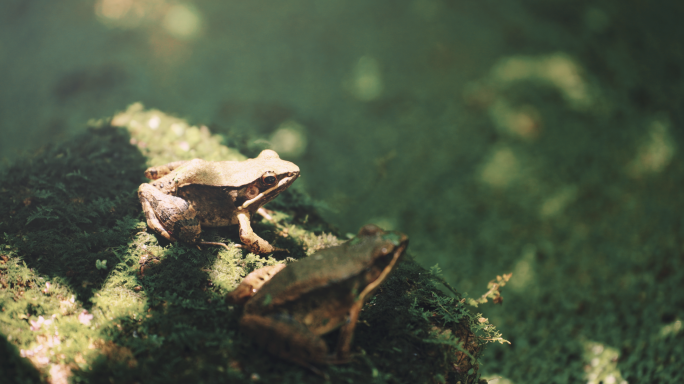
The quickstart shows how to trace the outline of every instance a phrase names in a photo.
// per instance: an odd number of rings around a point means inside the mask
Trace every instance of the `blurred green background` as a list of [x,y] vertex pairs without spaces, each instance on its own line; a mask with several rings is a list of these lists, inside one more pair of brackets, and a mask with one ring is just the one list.
[[317,201],[322,214],[343,231],[354,233],[368,221],[409,234],[412,254],[426,267],[439,263],[447,280],[461,291],[480,296],[495,275],[514,272],[502,306],[484,312],[513,344],[489,346],[482,369],[494,383],[672,383],[684,381],[684,291],[684,218],[682,149],[684,36],[682,2],[531,0],[520,1],[422,0],[392,1],[290,0],[219,1],[201,0],[64,0],[59,2],[5,0],[0,3],[0,156],[3,166],[44,145],[83,130],[89,119],[110,116],[136,101],[205,126],[251,156],[270,146],[300,166],[303,175],[297,183]]

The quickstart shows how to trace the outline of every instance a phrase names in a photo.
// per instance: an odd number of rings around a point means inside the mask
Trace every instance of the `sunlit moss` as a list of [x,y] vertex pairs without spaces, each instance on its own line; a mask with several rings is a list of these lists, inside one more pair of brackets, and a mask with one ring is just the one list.
[[[167,115],[155,110],[144,110],[142,103],[134,103],[125,111],[114,116],[111,121],[111,125],[126,128],[131,134],[131,144],[135,145],[143,152],[148,154],[148,166],[160,165],[179,160],[188,160],[199,157],[200,152],[205,160],[243,160],[247,158],[235,150],[222,145],[220,136],[211,135],[207,127],[189,126],[184,120]],[[168,135],[168,131],[172,132],[176,135]]]
[[513,108],[505,99],[499,98],[489,109],[489,114],[496,127],[503,133],[527,140],[531,140],[535,139],[540,135],[541,127],[541,119],[536,109],[531,106],[526,106],[522,108]]
[[95,3],[95,13],[98,19],[104,24],[111,27],[128,29],[140,27],[148,18],[154,18],[165,2],[164,0],[100,0]]
[[588,384],[628,384],[623,378],[617,366],[617,362],[619,355],[618,349],[607,346],[601,343],[590,341],[585,341],[584,344],[585,377]]
[[514,384],[514,382],[506,378],[499,375],[493,374],[486,374],[488,375],[483,375],[482,378],[487,381],[488,384]]
[[542,202],[539,214],[541,218],[550,218],[562,213],[564,209],[576,199],[578,191],[577,186],[566,186],[550,196]]
[[534,260],[536,252],[536,247],[533,245],[527,245],[523,250],[520,260],[515,265],[512,272],[513,276],[508,284],[511,288],[517,291],[524,291],[531,293],[530,285],[534,284],[535,279]]
[[99,21],[110,27],[127,29],[138,28],[151,25],[158,25],[161,21],[161,26],[167,33],[175,38],[183,40],[191,40],[200,36],[203,24],[203,19],[200,11],[190,4],[171,2],[164,0],[98,0],[95,4],[95,13]]
[[[38,367],[54,382],[65,382],[56,380],[70,376],[69,370],[64,369],[70,364],[79,363],[86,364],[98,355],[90,352],[88,346],[91,339],[99,334],[95,326],[90,324],[83,315],[87,313],[82,304],[75,299],[75,293],[57,279],[51,282],[30,270],[12,248],[7,248],[5,244],[0,244],[0,248],[5,248],[4,254],[10,257],[0,270],[0,297],[0,306],[2,310],[0,317],[0,332],[6,339],[19,347],[20,356],[30,360],[34,366]],[[16,289],[8,289],[2,286],[8,283]]]
[[582,77],[582,69],[572,58],[562,52],[548,55],[532,56],[514,56],[502,59],[491,70],[491,80],[494,85],[507,86],[518,81],[529,80],[544,81],[558,88],[570,105],[583,108],[590,106],[594,99],[593,93],[589,86]]
[[233,248],[229,250],[222,249],[219,254],[220,255],[215,261],[212,267],[209,275],[213,284],[219,287],[226,293],[233,290],[242,280],[246,275],[256,269],[270,265],[274,265],[280,262],[271,256],[267,257],[263,257],[249,253],[246,257],[243,257],[242,252],[239,248]]
[[200,33],[202,25],[202,19],[201,15],[197,9],[186,4],[175,4],[170,7],[163,18],[163,25],[167,32],[173,36],[182,39],[195,39]]
[[675,321],[669,324],[665,325],[661,328],[660,337],[664,338],[670,336],[674,337],[675,336],[681,331],[682,327],[682,321],[678,319],[678,320]]
[[506,147],[501,147],[494,150],[484,164],[480,173],[482,182],[493,187],[500,188],[506,187],[520,176],[520,166],[518,158],[510,148]]
[[370,101],[378,98],[381,94],[383,90],[383,84],[380,66],[379,62],[375,58],[368,56],[363,56],[358,60],[353,69],[352,75],[347,84],[347,86],[351,92],[358,100],[365,101]]
[[631,177],[639,177],[648,174],[661,172],[671,161],[675,153],[675,145],[669,132],[670,121],[665,118],[657,118],[652,121],[647,130],[648,135],[645,139],[643,144],[639,146],[636,158],[628,165],[627,170]]

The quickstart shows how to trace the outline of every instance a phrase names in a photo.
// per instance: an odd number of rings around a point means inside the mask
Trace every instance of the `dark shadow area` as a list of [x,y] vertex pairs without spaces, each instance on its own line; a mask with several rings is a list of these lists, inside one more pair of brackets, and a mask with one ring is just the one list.
[[[129,316],[112,319],[111,328],[104,331],[110,341],[98,346],[102,354],[87,371],[73,372],[77,377],[92,383],[127,383],[131,382],[172,383],[194,382],[203,383],[264,381],[290,383],[319,383],[323,378],[307,369],[272,356],[239,331],[238,323],[242,313],[241,306],[229,306],[224,301],[224,295],[212,285],[210,276],[207,272],[216,261],[216,257],[192,248],[179,249],[174,246],[161,261],[137,279],[147,296],[146,312],[136,320]],[[365,381],[380,371],[384,380],[404,382],[420,381],[426,377],[443,377],[450,381],[458,376],[454,363],[469,368],[469,358],[457,352],[453,345],[455,335],[468,343],[471,334],[464,305],[455,309],[463,319],[457,324],[444,313],[444,305],[451,299],[437,292],[428,274],[422,271],[408,255],[373,299],[367,305],[361,315],[352,346],[353,361],[349,364],[320,367],[331,376],[332,382]],[[324,338],[332,350],[337,342],[337,332],[333,332]],[[429,342],[429,337],[437,331],[445,332],[443,342]]]
[[[246,124],[261,134],[266,134],[276,126],[284,121],[297,117],[297,111],[289,105],[282,103],[263,101],[233,100],[224,100],[218,107],[216,114],[217,118],[222,120],[224,124],[230,126]],[[239,132],[231,132],[231,130],[219,128],[220,133],[226,134],[232,136]],[[251,157],[255,157],[258,153],[252,153],[244,152]]]
[[92,296],[107,276],[107,271],[96,268],[96,260],[107,260],[111,266],[119,261],[109,249],[126,243],[130,233],[138,223],[140,212],[136,191],[143,178],[145,158],[135,146],[131,145],[129,132],[120,128],[94,128],[63,143],[46,146],[31,158],[24,159],[5,169],[0,177],[4,189],[0,193],[0,211],[10,213],[0,224],[0,231],[14,237],[13,244],[27,265],[48,280],[68,285],[78,295],[77,299],[88,307]]
[[40,381],[40,374],[28,360],[20,356],[20,352],[14,345],[7,341],[7,337],[0,332],[0,355],[2,358],[2,363],[0,363],[0,375],[3,383],[12,384],[32,384]]
[[167,249],[161,260],[143,265],[136,277],[136,283],[146,295],[145,311],[135,316],[124,316],[113,319],[105,333],[110,337],[102,349],[103,353],[87,371],[75,372],[76,376],[93,383],[124,383],[136,381],[147,382],[221,382],[228,379],[243,377],[237,370],[230,368],[230,362],[233,355],[239,311],[225,304],[223,296],[212,283],[208,272],[216,260],[216,253],[203,251],[184,245],[177,245]]
[[63,103],[70,101],[75,98],[87,97],[96,98],[102,98],[107,92],[112,92],[114,88],[126,82],[128,76],[122,67],[111,64],[107,64],[97,67],[90,67],[73,71],[61,77],[53,89],[53,93],[56,99]]

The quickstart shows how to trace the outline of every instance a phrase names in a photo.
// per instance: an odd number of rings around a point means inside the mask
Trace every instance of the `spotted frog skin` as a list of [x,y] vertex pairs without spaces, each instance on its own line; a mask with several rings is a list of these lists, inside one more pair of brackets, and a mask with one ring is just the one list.
[[[311,364],[340,364],[350,361],[350,345],[359,314],[364,304],[394,268],[408,245],[408,236],[399,232],[387,232],[373,225],[365,225],[355,238],[341,245],[319,251],[304,259],[287,265],[276,265],[257,270],[248,275],[240,286],[227,297],[229,302],[246,302],[240,325],[243,332],[250,335],[269,352],[282,358],[316,370]],[[340,334],[334,352],[330,353],[327,345],[320,336],[339,328]]]
[[256,158],[243,161],[228,161],[212,162],[199,159],[175,162],[147,169],[144,175],[153,181],[139,185],[138,195],[149,227],[170,241],[181,241],[194,244],[227,245],[220,243],[204,242],[200,240],[201,227],[216,227],[232,225],[239,225],[239,233],[241,241],[248,250],[257,254],[266,254],[279,250],[253,232],[250,223],[251,217],[265,204],[272,200],[291,185],[301,175],[298,166],[288,161],[281,160],[276,152],[264,149]]

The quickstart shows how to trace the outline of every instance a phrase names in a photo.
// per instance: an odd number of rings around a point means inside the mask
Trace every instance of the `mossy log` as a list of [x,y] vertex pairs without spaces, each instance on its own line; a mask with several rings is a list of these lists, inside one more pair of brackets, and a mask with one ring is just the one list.
[[[0,377],[13,378],[17,382],[105,382],[109,383],[198,382],[320,382],[324,379],[303,368],[268,355],[237,329],[242,308],[226,304],[225,297],[252,269],[281,262],[291,262],[344,240],[336,229],[319,216],[307,195],[293,187],[266,207],[274,211],[275,224],[265,221],[252,224],[259,235],[290,252],[262,258],[242,250],[169,243],[148,230],[136,193],[146,167],[183,159],[244,160],[242,153],[223,145],[221,136],[212,135],[206,127],[194,127],[179,119],[135,104],[113,118],[93,123],[91,129],[60,144],[50,145],[0,171],[0,333],[4,357],[0,362]],[[426,382],[473,383],[479,380],[477,360],[486,341],[483,335],[472,332],[487,320],[473,314],[458,293],[445,294],[438,287],[439,278],[414,262],[409,254],[363,310],[352,347],[354,360],[346,365],[322,367],[333,382]],[[203,230],[204,240],[240,243],[235,227]]]

